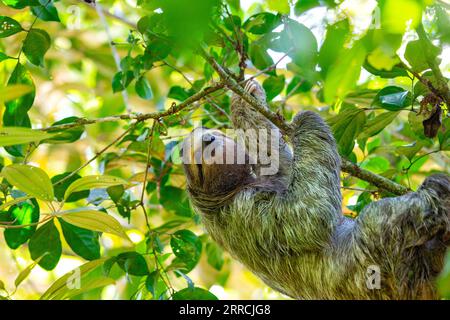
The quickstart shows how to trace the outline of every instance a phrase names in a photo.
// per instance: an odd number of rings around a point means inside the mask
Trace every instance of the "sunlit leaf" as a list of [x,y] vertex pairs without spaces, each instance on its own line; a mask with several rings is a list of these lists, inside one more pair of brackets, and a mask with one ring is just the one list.
[[20,190],[39,199],[46,201],[54,201],[54,196],[53,187],[49,177],[42,169],[30,165],[14,164],[3,168],[1,173],[9,182]]
[[34,268],[39,262],[42,258],[43,257],[39,258],[34,262],[32,263],[23,270],[20,273],[15,280],[15,286],[16,288],[26,279]]
[[103,264],[107,259],[107,258],[100,259],[88,262],[69,272],[64,275],[53,283],[47,290],[40,298],[42,300],[47,300],[58,299],[64,296],[70,289],[67,285],[70,280],[75,276],[78,275],[82,277]]
[[86,176],[73,182],[67,189],[64,196],[64,199],[67,199],[71,194],[75,192],[97,188],[106,188],[108,187],[123,184],[121,185],[126,185],[127,181],[117,177],[105,175],[92,175],[90,176]]
[[15,85],[11,85],[4,88],[0,88],[0,103],[5,102],[19,98],[34,91],[33,87],[26,85],[19,84]]
[[268,0],[269,9],[284,14],[288,14],[290,10],[289,1],[287,0]]
[[46,139],[52,138],[54,135],[40,130],[34,130],[26,128],[18,127],[4,127],[0,129],[0,145],[1,147],[35,142],[39,142]]
[[387,31],[393,33],[397,33],[402,34],[405,32],[408,24],[412,30],[420,23],[422,12],[422,2],[415,0],[387,0],[382,2],[381,13],[381,27]]
[[20,246],[28,241],[34,233],[37,227],[35,224],[39,221],[40,215],[40,210],[37,202],[33,199],[34,200],[19,203],[10,207],[7,214],[12,226],[24,226],[21,228],[11,228],[5,229],[4,234],[5,240],[8,246],[12,249],[16,249]]
[[[327,27],[326,36],[324,41],[320,49],[318,60],[321,69],[321,73],[324,77],[327,74],[328,70],[335,62],[339,57],[338,53],[343,50],[345,42],[346,42],[350,32],[350,28],[349,21],[345,19]],[[297,5],[298,4],[304,1],[298,1]]]
[[2,0],[2,2],[6,5],[16,9],[22,9],[26,7],[26,6],[39,5],[39,0]]
[[361,42],[357,42],[349,49],[345,49],[340,52],[339,55],[327,74],[324,86],[324,93],[325,101],[331,103],[337,99],[342,98],[354,88],[359,77],[363,63],[365,59],[366,51]]
[[109,215],[105,213],[100,211],[90,210],[82,210],[78,211],[67,211],[62,213],[58,215],[61,219],[69,223],[78,227],[90,230],[99,232],[103,232],[113,234],[123,238],[129,240],[127,235],[121,225],[116,219]]

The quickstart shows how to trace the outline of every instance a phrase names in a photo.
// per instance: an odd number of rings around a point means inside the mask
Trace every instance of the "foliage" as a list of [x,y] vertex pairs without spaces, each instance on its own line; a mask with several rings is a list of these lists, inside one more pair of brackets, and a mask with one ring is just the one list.
[[[4,105],[0,130],[1,172],[0,228],[4,229],[0,250],[8,245],[13,256],[26,257],[27,264],[14,282],[0,281],[0,298],[28,297],[46,299],[91,299],[103,297],[106,289],[113,288],[114,296],[127,299],[217,299],[208,289],[215,284],[226,288],[233,265],[228,256],[201,229],[198,215],[191,209],[186,193],[186,185],[178,159],[178,142],[196,125],[225,129],[230,127],[230,96],[211,62],[216,62],[240,85],[245,84],[244,75],[258,78],[266,91],[271,110],[289,120],[301,109],[315,110],[329,121],[343,157],[368,170],[414,189],[428,175],[436,171],[448,171],[450,144],[448,107],[450,103],[448,47],[450,43],[449,5],[442,1],[412,0],[379,0],[372,9],[347,1],[279,1],[199,0],[136,0],[136,6],[117,0],[90,1],[42,0],[1,0],[0,8],[0,104]],[[371,183],[347,175],[342,178],[346,214],[356,216],[367,203],[392,194]],[[68,256],[77,257],[79,266],[44,288],[30,292],[21,289],[39,266],[45,270],[57,270]],[[439,284],[443,294],[448,297],[448,262]],[[363,26],[355,16],[365,13],[367,22]],[[204,280],[205,273],[213,275],[214,279]],[[125,289],[117,283],[125,278]],[[320,21],[313,26],[308,20]],[[82,286],[70,286],[71,281]]]

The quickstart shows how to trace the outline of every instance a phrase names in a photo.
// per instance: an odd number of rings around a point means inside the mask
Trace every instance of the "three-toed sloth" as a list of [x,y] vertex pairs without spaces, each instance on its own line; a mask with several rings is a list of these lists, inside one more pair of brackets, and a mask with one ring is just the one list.
[[[292,147],[284,140],[277,128],[238,96],[232,98],[232,121],[235,129],[264,129],[271,134],[268,140],[277,142],[277,149],[269,151],[278,158],[279,169],[275,174],[263,175],[261,161],[253,159],[247,152],[249,145],[241,144],[217,130],[195,129],[183,143],[183,160],[191,203],[201,216],[203,223],[211,237],[271,287],[291,297],[299,299],[431,299],[438,298],[435,281],[443,266],[450,226],[450,178],[442,173],[429,176],[417,190],[402,196],[384,199],[368,204],[355,220],[342,215],[340,184],[340,160],[335,141],[329,127],[318,114],[308,111],[297,114],[291,124],[293,129],[288,138]],[[258,83],[250,80],[245,89],[256,98],[265,103],[265,93]],[[258,135],[250,144],[266,143]],[[238,154],[245,154],[246,161],[237,161]]]

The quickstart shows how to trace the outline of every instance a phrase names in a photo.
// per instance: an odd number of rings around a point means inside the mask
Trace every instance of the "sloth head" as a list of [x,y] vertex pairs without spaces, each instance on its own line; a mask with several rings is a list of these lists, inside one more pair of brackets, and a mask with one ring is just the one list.
[[253,182],[255,178],[252,172],[252,168],[249,162],[249,158],[244,146],[217,130],[202,128],[197,128],[184,140],[181,151],[184,170],[187,178],[188,189],[191,194],[203,194],[213,198],[215,196],[225,197],[238,191],[242,187]]

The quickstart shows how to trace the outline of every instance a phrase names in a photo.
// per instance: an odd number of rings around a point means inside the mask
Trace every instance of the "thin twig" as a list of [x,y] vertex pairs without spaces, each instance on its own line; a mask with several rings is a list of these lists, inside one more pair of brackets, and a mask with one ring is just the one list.
[[53,184],[55,185],[54,186],[58,185],[67,180],[79,172],[86,167],[91,163],[94,161],[101,155],[120,140],[134,128],[137,122],[132,125],[120,135],[109,144],[101,150],[95,154],[92,158],[82,165],[77,169],[73,171],[68,175],[62,179]]
[[65,130],[82,126],[106,122],[114,122],[122,120],[134,120],[141,122],[149,119],[153,119],[157,120],[178,113],[208,95],[223,88],[225,84],[219,83],[212,86],[208,87],[186,99],[186,100],[178,104],[174,104],[166,110],[158,112],[154,112],[143,114],[137,114],[137,113],[117,115],[94,119],[80,118],[75,122],[42,128],[39,130],[50,132]]

